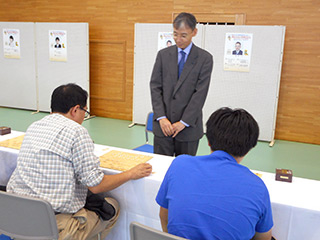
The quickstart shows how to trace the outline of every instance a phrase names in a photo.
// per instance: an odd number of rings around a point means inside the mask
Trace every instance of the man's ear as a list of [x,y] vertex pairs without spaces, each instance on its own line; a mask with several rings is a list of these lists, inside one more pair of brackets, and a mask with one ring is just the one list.
[[80,105],[77,105],[75,106],[71,108],[70,107],[69,114],[73,117],[75,117],[78,110],[79,112],[80,108]]
[[211,145],[208,140],[208,145],[212,154],[213,151],[211,147]]
[[195,28],[192,33],[192,37],[195,37],[197,33],[198,30],[199,29]]

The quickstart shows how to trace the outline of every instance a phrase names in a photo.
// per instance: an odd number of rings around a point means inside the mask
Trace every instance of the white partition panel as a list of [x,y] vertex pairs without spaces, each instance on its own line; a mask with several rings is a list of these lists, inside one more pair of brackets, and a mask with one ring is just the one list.
[[[0,38],[0,84],[1,88],[0,99],[0,106],[28,109],[34,110],[37,109],[36,82],[35,54],[34,31],[34,23],[10,22],[0,22],[0,27],[1,31]],[[20,36],[20,58],[18,59],[4,57],[3,29],[15,29],[19,30]]]
[[[55,88],[62,84],[71,83],[76,83],[89,92],[89,54],[88,23],[36,23],[37,60],[38,76],[39,106],[39,111],[50,111],[50,100],[52,92]],[[62,30],[67,32],[67,61],[65,62],[50,61],[49,56],[49,30]]]
[[[259,140],[272,141],[274,136],[278,99],[279,87],[281,72],[282,55],[285,30],[284,26],[206,26],[205,37],[205,49],[214,55],[214,70],[212,75],[211,84],[207,99],[203,110],[204,116],[204,120],[208,119],[212,112],[221,107],[243,108],[252,114],[259,124],[260,130]],[[228,71],[224,71],[224,48],[226,33],[247,33],[253,34],[252,52],[249,72]]]
[[[212,54],[214,59],[214,66],[208,96],[203,110],[204,116],[204,124],[212,112],[221,107],[243,108],[250,112],[256,119],[260,127],[260,133],[259,140],[272,141],[274,137],[281,70],[285,30],[285,26],[232,26],[198,25],[199,31],[197,36],[194,40],[195,44],[203,48]],[[152,70],[155,60],[157,52],[157,42],[158,32],[172,30],[171,24],[135,24],[134,88],[133,111],[133,123],[137,123],[144,124],[148,112],[152,110],[149,83]],[[252,53],[249,72],[238,72],[224,71],[223,66],[226,33],[249,33],[253,34]]]

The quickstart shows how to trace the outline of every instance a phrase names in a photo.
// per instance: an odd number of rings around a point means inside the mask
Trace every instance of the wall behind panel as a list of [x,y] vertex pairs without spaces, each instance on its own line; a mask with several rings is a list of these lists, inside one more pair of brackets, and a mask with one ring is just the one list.
[[[108,1],[102,0],[80,1],[71,0],[67,1],[56,0],[42,1],[33,0],[17,1],[13,4],[8,1],[0,0],[0,21],[64,22],[89,22],[90,30],[91,94],[96,96],[95,100],[91,98],[91,109],[96,115],[131,120],[132,116],[134,33],[134,23],[168,23],[172,21],[172,13],[187,11],[197,13],[246,13],[246,25],[286,25],[286,35],[280,92],[276,131],[276,138],[280,139],[320,144],[320,69],[318,65],[320,57],[320,21],[319,14],[320,2],[313,0],[286,0],[254,1],[244,0],[240,1],[230,0],[223,1],[203,0],[168,0],[150,1],[144,0],[132,1],[128,0]],[[119,94],[100,93],[107,96],[101,96],[94,91],[99,87],[106,87]],[[92,64],[94,60],[100,59],[100,67]],[[107,72],[111,68],[118,73]],[[119,74],[120,69],[125,69]],[[110,57],[111,53],[115,57]]]

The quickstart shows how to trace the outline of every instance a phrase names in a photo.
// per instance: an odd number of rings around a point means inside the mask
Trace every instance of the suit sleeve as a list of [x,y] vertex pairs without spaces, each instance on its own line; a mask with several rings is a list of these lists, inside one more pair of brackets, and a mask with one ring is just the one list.
[[201,115],[202,109],[204,105],[207,95],[210,83],[211,76],[213,65],[213,61],[212,56],[211,54],[207,54],[206,59],[205,59],[201,70],[198,79],[194,92],[189,102],[182,115],[182,116],[181,120],[191,126],[194,126],[199,115]]
[[150,86],[152,105],[154,114],[154,118],[157,119],[158,118],[166,115],[163,100],[163,91],[162,70],[162,61],[160,52],[158,52],[155,63],[153,69],[150,82]]

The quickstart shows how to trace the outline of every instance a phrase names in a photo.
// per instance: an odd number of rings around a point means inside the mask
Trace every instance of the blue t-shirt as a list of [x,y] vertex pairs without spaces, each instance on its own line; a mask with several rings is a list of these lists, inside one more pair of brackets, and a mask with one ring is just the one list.
[[222,151],[216,151],[211,154],[206,156],[196,156],[180,155],[174,160],[168,170],[157,195],[156,200],[161,207],[168,209],[168,232],[172,234],[194,240],[208,239],[231,240],[248,240],[252,238],[256,232],[267,232],[272,228],[273,224],[271,205],[268,191],[263,181],[246,167],[238,164],[232,156]]

